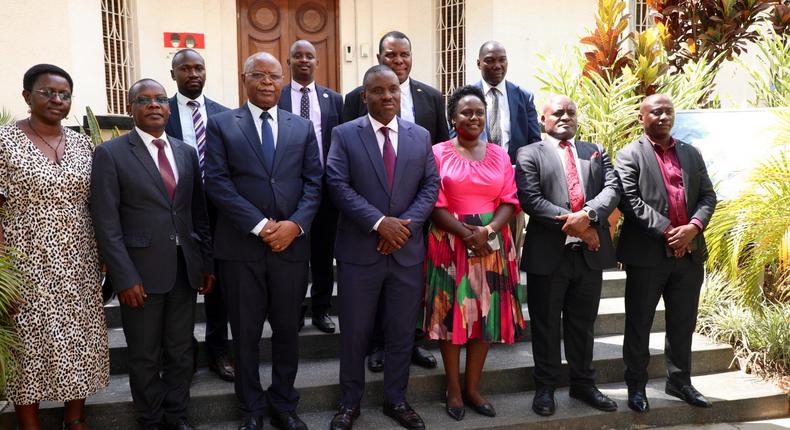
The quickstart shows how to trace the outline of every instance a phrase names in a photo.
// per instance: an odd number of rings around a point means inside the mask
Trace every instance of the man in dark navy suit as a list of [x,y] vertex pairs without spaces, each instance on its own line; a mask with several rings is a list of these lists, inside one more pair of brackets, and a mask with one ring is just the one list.
[[400,106],[400,87],[396,74],[386,66],[376,65],[365,73],[362,97],[368,107],[369,114],[334,128],[327,166],[327,181],[332,199],[340,212],[336,245],[342,350],[340,364],[341,406],[330,425],[333,430],[350,429],[358,415],[365,384],[364,359],[376,318],[382,322],[386,340],[384,374],[384,413],[408,429],[424,429],[424,422],[405,400],[416,321],[424,290],[423,268],[425,251],[422,228],[433,209],[438,194],[439,180],[428,131],[396,116]]
[[[201,175],[205,177],[205,128],[208,117],[228,110],[228,108],[205,97],[203,91],[206,79],[205,61],[199,53],[192,49],[181,49],[173,56],[172,63],[171,76],[176,83],[178,91],[169,101],[170,115],[165,130],[167,134],[183,141],[197,151],[201,170]],[[218,282],[212,293],[204,296],[206,320],[205,341],[209,356],[209,368],[218,374],[221,379],[232,382],[235,376],[235,370],[227,352],[228,342],[227,315]],[[216,217],[215,209],[211,202],[206,201],[212,233]],[[197,340],[193,337],[194,366],[197,366]]]
[[[315,83],[315,72],[318,62],[315,47],[307,40],[298,40],[292,44],[287,62],[291,71],[292,82],[284,86],[279,102],[279,107],[311,121],[315,131],[321,164],[325,166],[332,130],[339,123],[342,110],[342,96],[336,92]],[[328,315],[334,283],[333,264],[333,253],[335,233],[337,221],[337,211],[332,204],[324,185],[320,207],[311,227],[311,252],[310,263],[312,278],[311,296],[313,325],[325,333],[333,333],[336,325]],[[302,324],[306,305],[302,309]]]
[[[213,116],[208,123],[206,190],[217,209],[214,249],[233,336],[236,367],[235,389],[243,419],[239,430],[257,430],[262,428],[262,415],[268,411],[273,426],[284,429],[307,429],[295,412],[299,397],[294,385],[298,364],[298,334],[301,305],[307,286],[307,274],[310,249],[308,233],[320,203],[322,170],[313,125],[307,120],[277,107],[283,76],[280,62],[270,54],[262,52],[251,55],[245,62],[242,75],[248,102],[239,108]],[[259,344],[266,319],[272,327],[272,383],[265,392],[261,387],[259,373]]]
[[[379,64],[387,66],[398,76],[400,91],[400,106],[397,114],[401,119],[418,125],[426,129],[429,133],[433,144],[449,140],[448,126],[445,115],[444,100],[439,91],[410,77],[412,62],[411,41],[404,33],[397,31],[387,32],[380,40],[377,57]],[[346,95],[343,112],[343,123],[367,115],[369,108],[361,95],[364,86],[360,86]],[[367,364],[370,371],[383,372],[384,364],[383,350],[384,344],[381,322],[378,322],[373,333],[370,350],[370,354]],[[412,356],[413,363],[425,368],[434,368],[437,364],[436,360],[428,350],[415,343]],[[418,330],[417,337],[422,337]],[[415,322],[415,327],[421,325]]]

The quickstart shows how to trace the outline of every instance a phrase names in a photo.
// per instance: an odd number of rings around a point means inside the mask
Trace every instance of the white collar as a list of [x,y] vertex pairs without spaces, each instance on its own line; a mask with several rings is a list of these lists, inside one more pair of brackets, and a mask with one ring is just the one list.
[[196,99],[191,99],[185,96],[179,92],[177,92],[176,97],[178,105],[188,107],[187,102],[192,101],[197,101],[201,107],[205,107],[205,98],[203,94],[199,95]]
[[315,81],[314,81],[309,84],[305,86],[304,86],[293,80],[292,79],[291,84],[292,91],[296,92],[301,93],[301,88],[306,87],[310,89],[310,92],[316,92],[316,86]]
[[[265,110],[259,107],[248,101],[247,105],[254,119],[259,119],[261,115]],[[278,109],[277,105],[276,105],[266,110],[269,114],[272,120],[276,123],[278,122]]]
[[410,77],[407,77],[407,78],[404,82],[400,84],[400,87],[402,91],[409,91],[410,93],[410,81],[411,83]]
[[[501,94],[506,94],[507,89],[506,88],[506,81],[504,78],[501,82],[494,87],[492,88],[497,88],[497,89],[500,93]],[[492,86],[483,79],[482,81],[483,91],[484,95],[487,95],[492,87]]]
[[398,125],[397,116],[393,117],[393,118],[389,123],[385,125],[375,119],[369,114],[367,114],[373,128],[374,132],[378,131],[380,128],[385,127],[389,128],[393,132],[398,133]]
[[[547,134],[546,136],[546,140],[551,143],[553,147],[559,147],[561,140],[558,139],[552,136]],[[571,137],[573,138],[567,139],[567,140],[575,149],[575,137]]]
[[165,132],[163,131],[161,137],[156,137],[140,129],[139,127],[135,126],[135,129],[138,134],[146,145],[151,145],[153,140],[158,139],[165,141],[167,146],[169,145],[169,141]]

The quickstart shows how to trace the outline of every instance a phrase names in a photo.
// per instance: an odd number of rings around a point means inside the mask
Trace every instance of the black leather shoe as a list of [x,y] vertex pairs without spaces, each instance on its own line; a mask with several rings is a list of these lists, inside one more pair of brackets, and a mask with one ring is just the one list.
[[488,402],[478,405],[474,404],[467,396],[463,396],[463,402],[472,409],[479,414],[490,417],[496,417],[496,412],[492,405]]
[[649,411],[649,403],[645,393],[643,390],[629,390],[628,397],[628,407],[632,410],[636,412],[643,413]]
[[307,430],[306,424],[299,418],[295,412],[275,412],[272,413],[270,422],[274,427],[285,430]]
[[554,390],[547,388],[538,388],[533,399],[532,408],[535,413],[542,416],[550,416],[554,414],[556,410],[556,403],[554,397]]
[[316,328],[325,333],[334,333],[336,329],[335,325],[331,318],[324,312],[319,314],[314,313],[312,317],[312,323]]
[[334,416],[330,423],[330,430],[350,430],[353,426],[354,421],[359,417],[360,413],[359,407],[351,408],[346,408],[341,406],[338,411]]
[[684,385],[679,387],[671,383],[667,382],[665,388],[665,393],[680,398],[689,404],[697,407],[708,408],[712,407],[712,403],[708,400],[691,385]]
[[367,359],[367,366],[370,371],[378,373],[379,372],[383,372],[384,368],[384,352],[382,348],[374,347],[370,353]]
[[404,401],[396,404],[392,404],[385,402],[383,406],[383,413],[388,416],[396,420],[402,427],[413,430],[420,430],[425,429],[425,425],[422,419],[411,407],[407,402]]
[[243,419],[237,430],[259,430],[263,428],[263,423],[262,416],[248,416]]
[[234,366],[229,358],[227,354],[222,354],[210,361],[209,365],[209,369],[217,374],[219,378],[225,381],[230,382],[234,382],[235,376],[235,370]]
[[422,347],[415,344],[412,351],[412,363],[421,367],[429,369],[433,369],[437,366],[437,362],[435,358],[430,351]]
[[450,407],[446,402],[446,411],[448,415],[452,418],[457,421],[462,421],[465,415],[465,409],[463,406],[459,407]]
[[569,390],[569,395],[570,397],[584,402],[590,406],[601,411],[612,412],[618,409],[617,403],[612,400],[599,391],[596,387],[592,386],[588,387],[578,386],[571,386]]
[[181,418],[175,423],[168,426],[168,430],[195,430],[195,427],[190,424],[185,418]]

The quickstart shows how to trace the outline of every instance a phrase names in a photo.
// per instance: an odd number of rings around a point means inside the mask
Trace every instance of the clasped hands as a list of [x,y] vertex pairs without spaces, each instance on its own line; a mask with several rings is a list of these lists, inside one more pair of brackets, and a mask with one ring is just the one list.
[[[118,294],[119,301],[123,304],[131,308],[143,308],[147,296],[143,284],[136,284],[129,288],[121,291]],[[203,272],[202,275],[202,285],[200,289],[198,289],[198,293],[205,296],[213,291],[216,278],[213,274]]]
[[411,223],[411,219],[400,219],[396,217],[391,217],[387,216],[382,219],[377,228],[377,232],[379,235],[379,240],[377,246],[377,251],[383,255],[389,255],[401,248],[408,240],[411,236],[411,230],[406,226]]
[[692,224],[688,224],[671,228],[664,233],[665,240],[676,258],[682,257],[686,254],[691,252],[690,243],[700,231],[696,225]]
[[293,241],[301,232],[299,225],[294,222],[289,220],[277,221],[269,219],[259,233],[259,237],[275,252],[281,252],[287,249]]
[[585,211],[581,210],[573,213],[560,215],[555,217],[556,220],[565,222],[562,228],[563,232],[570,236],[581,239],[586,245],[589,251],[596,252],[600,250],[600,238],[597,229],[592,226],[589,217]]
[[484,257],[494,252],[488,243],[488,230],[483,226],[471,225],[467,223],[462,223],[464,227],[468,232],[467,236],[461,237],[467,249],[470,250],[475,257]]

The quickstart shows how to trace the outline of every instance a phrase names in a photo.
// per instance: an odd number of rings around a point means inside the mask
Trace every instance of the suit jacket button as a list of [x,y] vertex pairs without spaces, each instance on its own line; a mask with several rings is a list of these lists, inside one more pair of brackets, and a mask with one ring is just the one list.
[[270,181],[271,184],[275,184],[275,182],[276,182],[274,178],[271,178]]
[[170,241],[175,240],[175,236],[174,234],[170,234],[169,239],[172,240]]
[[174,216],[178,215],[177,214],[175,210],[174,210],[170,213]]

